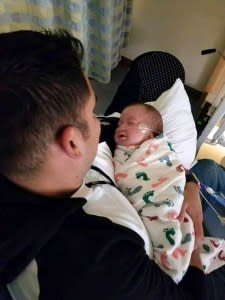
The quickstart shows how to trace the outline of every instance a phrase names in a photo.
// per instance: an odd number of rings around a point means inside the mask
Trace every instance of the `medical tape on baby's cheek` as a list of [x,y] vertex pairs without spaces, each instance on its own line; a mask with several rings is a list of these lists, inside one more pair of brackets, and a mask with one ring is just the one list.
[[144,123],[140,123],[137,127],[142,133],[150,132],[150,131],[155,133],[158,134],[162,134],[160,132],[154,129],[149,127],[145,124]]
[[150,131],[153,131],[153,129],[149,128],[146,124],[142,123],[141,123],[136,127],[143,133]]

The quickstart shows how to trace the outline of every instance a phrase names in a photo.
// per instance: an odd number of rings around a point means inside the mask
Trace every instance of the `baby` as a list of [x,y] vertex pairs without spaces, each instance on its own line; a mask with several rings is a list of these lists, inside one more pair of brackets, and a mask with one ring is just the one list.
[[[125,195],[140,215],[149,233],[153,246],[153,254],[155,260],[161,268],[177,282],[181,280],[189,265],[191,254],[194,248],[194,229],[192,221],[190,217],[186,215],[184,222],[180,223],[177,218],[182,207],[185,182],[185,171],[174,150],[172,145],[163,134],[163,122],[160,113],[152,106],[140,103],[136,103],[128,106],[123,110],[114,137],[117,146],[114,154],[115,178],[119,188]],[[208,238],[204,238],[201,249],[201,257],[203,266],[203,270],[207,273],[224,264],[224,249],[225,247],[224,240]]]

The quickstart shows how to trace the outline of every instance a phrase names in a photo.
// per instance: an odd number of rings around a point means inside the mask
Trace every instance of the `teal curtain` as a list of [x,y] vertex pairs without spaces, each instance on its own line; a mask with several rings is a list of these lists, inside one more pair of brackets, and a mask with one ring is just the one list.
[[0,32],[5,32],[24,29],[40,30],[44,28],[54,29],[61,28],[66,29],[82,41],[85,48],[84,68],[88,76],[101,82],[106,83],[110,81],[111,71],[118,63],[120,59],[120,49],[127,45],[130,26],[130,22],[132,10],[132,0],[13,0],[0,0]]

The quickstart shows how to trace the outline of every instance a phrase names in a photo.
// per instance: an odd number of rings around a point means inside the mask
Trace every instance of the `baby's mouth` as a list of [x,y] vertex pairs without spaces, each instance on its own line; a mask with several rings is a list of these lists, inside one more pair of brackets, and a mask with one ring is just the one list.
[[121,133],[118,135],[119,139],[124,140],[128,137],[124,134],[122,133]]

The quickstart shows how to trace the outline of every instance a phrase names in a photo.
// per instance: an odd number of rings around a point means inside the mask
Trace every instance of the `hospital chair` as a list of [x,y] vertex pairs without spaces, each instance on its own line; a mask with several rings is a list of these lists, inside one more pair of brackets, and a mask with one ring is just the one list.
[[105,112],[105,115],[108,115],[116,111],[121,112],[123,108],[129,104],[129,103],[139,101],[143,102],[148,101],[155,101],[162,93],[168,89],[173,85],[177,78],[180,78],[184,83],[185,77],[185,73],[184,68],[181,62],[172,54],[160,51],[150,51],[152,52],[147,52],[139,56],[132,62],[129,70],[122,82],[119,86],[113,99],[110,105]]

